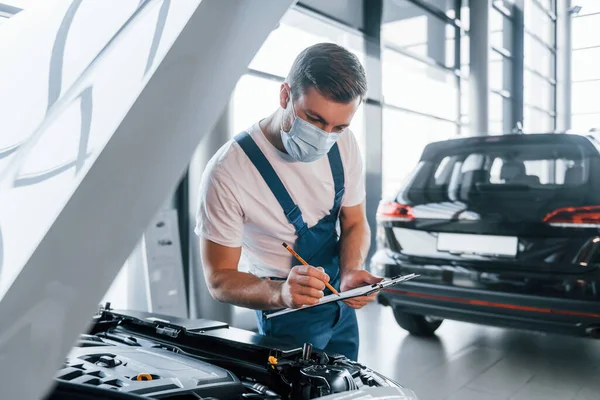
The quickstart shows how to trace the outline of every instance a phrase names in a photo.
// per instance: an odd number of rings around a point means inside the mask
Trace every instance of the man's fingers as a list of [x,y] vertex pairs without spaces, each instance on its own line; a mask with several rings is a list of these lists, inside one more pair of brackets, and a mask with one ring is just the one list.
[[355,309],[359,309],[365,306],[376,299],[376,293],[368,296],[363,296],[345,300],[344,303],[351,307]]
[[299,308],[305,305],[314,305],[318,304],[319,300],[318,298],[302,295],[297,295],[293,297],[294,308]]
[[324,282],[329,282],[329,276],[325,273],[323,268],[321,267],[317,268],[310,266],[308,267],[307,268],[307,275],[314,277]]
[[365,305],[370,301],[368,301],[365,299],[348,299],[350,300],[346,300],[346,302],[354,304],[361,304]]
[[348,299],[343,302],[349,305],[364,305],[368,303],[365,301],[354,299]]
[[363,304],[354,302],[344,301],[345,304],[354,309],[359,309],[363,307],[367,304]]
[[299,286],[298,289],[298,294],[309,297],[314,298],[321,299],[324,295],[324,293],[320,290],[313,288],[305,286]]
[[299,275],[305,275],[314,277],[324,282],[329,282],[329,277],[324,271],[322,268],[316,268],[312,266],[310,266],[300,265],[300,266],[293,267]]
[[294,279],[294,283],[304,286],[320,290],[324,290],[325,286],[324,282],[314,277],[306,275],[299,275]]

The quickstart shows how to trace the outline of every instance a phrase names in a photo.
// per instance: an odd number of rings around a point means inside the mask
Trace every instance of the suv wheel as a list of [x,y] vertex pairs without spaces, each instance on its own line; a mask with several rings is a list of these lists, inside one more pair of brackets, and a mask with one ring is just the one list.
[[430,316],[417,315],[406,313],[394,307],[393,312],[398,325],[413,335],[418,336],[433,336],[435,331],[437,330],[443,321],[443,319]]

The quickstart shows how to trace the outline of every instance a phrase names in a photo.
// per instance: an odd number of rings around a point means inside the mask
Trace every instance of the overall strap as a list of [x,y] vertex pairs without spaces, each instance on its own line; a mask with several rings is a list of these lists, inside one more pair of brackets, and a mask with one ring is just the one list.
[[308,228],[304,220],[300,209],[294,202],[275,171],[258,146],[251,137],[248,132],[242,132],[234,138],[257,169],[269,187],[282,208],[287,219],[294,227],[298,236],[301,236]]
[[334,182],[334,188],[335,192],[334,203],[333,207],[332,207],[330,216],[336,218],[339,212],[341,205],[342,200],[345,190],[345,185],[344,170],[337,142],[331,149],[328,154],[329,161],[332,174]]

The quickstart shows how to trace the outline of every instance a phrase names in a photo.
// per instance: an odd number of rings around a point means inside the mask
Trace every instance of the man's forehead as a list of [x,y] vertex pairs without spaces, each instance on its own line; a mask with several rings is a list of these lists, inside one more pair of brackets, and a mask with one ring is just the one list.
[[312,114],[316,114],[330,123],[341,125],[345,124],[349,124],[351,119],[359,105],[359,98],[349,103],[341,103],[328,99],[313,88],[308,88],[299,99],[304,108],[304,111]]

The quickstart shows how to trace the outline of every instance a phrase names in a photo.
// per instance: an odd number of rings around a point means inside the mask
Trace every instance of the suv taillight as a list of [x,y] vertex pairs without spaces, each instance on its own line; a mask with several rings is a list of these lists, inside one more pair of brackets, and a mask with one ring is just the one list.
[[415,219],[415,217],[410,206],[404,205],[394,202],[380,201],[377,212],[377,219],[382,220],[409,221]]
[[567,207],[558,209],[548,214],[544,219],[545,222],[553,226],[571,227],[590,228],[588,227],[595,228],[600,227],[600,206],[586,206],[584,207]]

